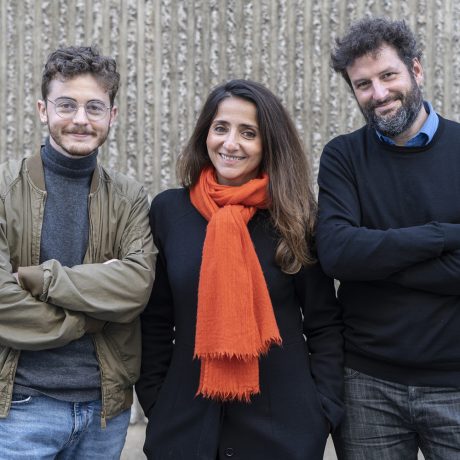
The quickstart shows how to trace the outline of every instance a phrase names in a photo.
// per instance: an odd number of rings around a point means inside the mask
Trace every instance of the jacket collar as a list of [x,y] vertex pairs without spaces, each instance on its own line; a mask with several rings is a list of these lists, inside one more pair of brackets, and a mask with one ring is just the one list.
[[[27,167],[32,183],[42,191],[46,191],[43,165],[40,153],[38,153],[33,155],[26,160]],[[90,193],[94,193],[97,189],[99,184],[100,175],[99,168],[99,163],[94,170],[91,183]]]

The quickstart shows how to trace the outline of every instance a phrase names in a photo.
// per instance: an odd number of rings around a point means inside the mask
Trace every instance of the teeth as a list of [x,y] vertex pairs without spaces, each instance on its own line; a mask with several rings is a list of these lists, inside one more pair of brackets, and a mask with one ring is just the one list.
[[244,158],[245,157],[241,157],[226,155],[222,153],[219,155],[221,155],[223,159],[228,160],[243,160]]

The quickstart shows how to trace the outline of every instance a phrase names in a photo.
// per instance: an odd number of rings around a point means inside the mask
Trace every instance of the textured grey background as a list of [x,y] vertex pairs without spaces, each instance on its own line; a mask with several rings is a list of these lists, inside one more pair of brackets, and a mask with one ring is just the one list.
[[293,116],[310,155],[316,172],[322,147],[332,136],[358,127],[363,122],[353,98],[341,79],[330,71],[329,58],[331,43],[355,19],[371,14],[406,19],[418,35],[424,51],[423,63],[426,73],[425,93],[441,114],[456,119],[460,118],[460,2],[453,0],[305,0],[41,0],[0,0],[0,161],[29,154],[37,149],[45,132],[40,126],[36,111],[42,67],[46,56],[59,45],[98,43],[105,53],[113,55],[119,64],[123,84],[117,97],[121,115],[100,158],[107,164],[121,170],[145,184],[151,196],[175,184],[174,162],[190,133],[203,99],[214,85],[230,78],[250,78],[264,83],[282,99]]

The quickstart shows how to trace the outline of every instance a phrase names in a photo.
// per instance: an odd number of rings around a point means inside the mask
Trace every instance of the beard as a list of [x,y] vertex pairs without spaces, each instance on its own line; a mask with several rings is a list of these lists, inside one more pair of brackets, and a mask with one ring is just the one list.
[[[360,108],[369,126],[375,129],[385,136],[392,138],[397,136],[406,131],[414,122],[422,107],[423,99],[420,88],[412,76],[412,84],[409,91],[405,93],[401,92],[397,92],[392,96],[377,102],[373,101]],[[383,104],[394,100],[401,100],[401,106],[395,112],[388,115],[377,115],[375,109]]]
[[[48,127],[53,147],[65,155],[72,157],[79,157],[86,156],[92,153],[107,140],[110,130],[110,125],[104,130],[94,131],[96,130],[77,128],[69,129],[55,128],[48,123]],[[74,141],[67,136],[67,135],[72,133],[86,134],[90,137],[84,142],[80,142]]]

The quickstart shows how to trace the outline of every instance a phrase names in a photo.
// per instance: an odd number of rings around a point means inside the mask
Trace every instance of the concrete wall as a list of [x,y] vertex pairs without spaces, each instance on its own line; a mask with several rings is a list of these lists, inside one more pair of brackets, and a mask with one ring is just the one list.
[[459,120],[460,113],[460,2],[451,0],[196,0],[0,0],[0,160],[22,156],[36,150],[46,132],[40,125],[36,111],[42,67],[47,55],[59,45],[98,43],[104,52],[116,57],[122,76],[122,85],[117,100],[121,115],[101,156],[103,161],[144,183],[152,195],[175,184],[174,163],[191,130],[202,102],[212,86],[230,78],[250,78],[262,82],[280,96],[294,117],[316,169],[323,144],[338,133],[350,131],[363,123],[352,96],[341,79],[329,70],[330,44],[352,21],[365,15],[384,15],[394,18],[404,18],[416,32],[424,50],[423,62],[426,76],[425,93],[441,114]]

